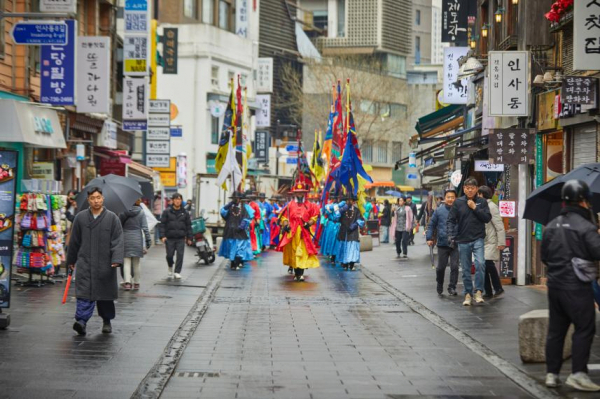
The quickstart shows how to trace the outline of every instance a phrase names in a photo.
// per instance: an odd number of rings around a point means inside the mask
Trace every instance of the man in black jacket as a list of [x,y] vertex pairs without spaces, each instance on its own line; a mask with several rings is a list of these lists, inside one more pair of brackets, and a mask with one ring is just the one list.
[[478,183],[475,178],[469,178],[464,181],[463,189],[465,196],[458,198],[454,203],[449,213],[447,221],[447,232],[450,244],[457,243],[459,251],[460,261],[463,270],[464,298],[463,306],[470,306],[473,298],[473,283],[471,275],[471,267],[473,256],[475,264],[475,302],[484,303],[483,295],[485,271],[485,263],[484,242],[486,225],[491,219],[491,214],[486,200],[477,197]]
[[380,222],[381,222],[381,229],[380,227],[381,235],[381,239],[382,239],[381,243],[389,243],[389,231],[391,224],[391,205],[387,199],[384,201],[384,205]]
[[[416,204],[413,202],[411,194],[406,197],[406,205],[408,205],[411,209],[415,218],[417,218],[418,211],[417,208]],[[409,232],[409,240],[408,244],[410,245],[414,245],[414,238],[415,234],[414,233],[414,229],[410,229],[412,230]],[[419,223],[419,219],[416,219],[416,227],[418,227]]]
[[557,387],[560,383],[558,377],[562,365],[564,341],[571,322],[575,327],[572,342],[572,374],[568,377],[566,384],[576,389],[584,391],[600,391],[600,386],[591,381],[587,373],[587,365],[595,332],[595,313],[593,291],[591,282],[582,282],[575,273],[572,263],[573,258],[595,261],[600,260],[600,237],[595,219],[590,208],[590,190],[586,183],[576,180],[570,180],[563,185],[562,198],[565,202],[565,206],[558,217],[549,223],[544,233],[541,248],[541,260],[547,267],[547,279],[549,310],[549,327],[546,345],[546,361],[547,369],[546,386]]
[[173,278],[173,268],[175,251],[177,254],[177,259],[175,265],[175,271],[174,275],[175,279],[180,279],[185,248],[186,238],[188,245],[191,245],[192,236],[191,221],[189,213],[182,207],[182,195],[176,192],[172,197],[172,205],[162,213],[160,227],[160,235],[162,242],[166,244],[166,250],[167,254],[166,258],[168,265],[168,277]]

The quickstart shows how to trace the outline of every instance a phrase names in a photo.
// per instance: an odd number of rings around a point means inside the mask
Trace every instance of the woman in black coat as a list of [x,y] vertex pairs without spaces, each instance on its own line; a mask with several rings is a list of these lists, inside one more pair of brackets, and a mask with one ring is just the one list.
[[147,251],[144,248],[144,242],[146,249],[149,249],[151,244],[151,238],[145,214],[140,205],[142,199],[138,199],[133,207],[129,210],[119,215],[123,227],[124,241],[124,258],[123,270],[124,286],[125,290],[132,290],[132,285],[131,283],[133,271],[133,289],[137,290],[140,286],[141,269],[140,264],[141,259]]

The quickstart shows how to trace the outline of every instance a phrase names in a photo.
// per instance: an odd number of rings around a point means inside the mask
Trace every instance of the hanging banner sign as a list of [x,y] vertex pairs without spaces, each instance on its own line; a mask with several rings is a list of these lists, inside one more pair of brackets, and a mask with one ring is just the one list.
[[529,116],[528,91],[529,93],[529,53],[525,51],[490,51],[489,56],[490,75],[491,81],[489,87],[489,116],[501,117],[502,116]]
[[145,78],[138,78],[125,76],[123,80],[123,130],[129,131],[136,130],[146,130],[147,126],[148,100],[148,85]]
[[236,0],[236,7],[235,11],[236,19],[235,31],[237,35],[246,38],[248,35],[249,18],[248,17],[248,0]]
[[597,108],[598,102],[598,78],[579,76],[566,76],[562,83],[561,98],[562,104],[577,104],[590,105],[594,108]]
[[600,70],[600,0],[576,0],[574,4],[573,33],[573,70]]
[[110,114],[110,54],[111,50],[109,37],[78,36],[77,41],[78,46],[77,53],[77,64],[78,68],[77,77],[77,113],[99,113]]
[[535,129],[515,129],[494,129],[490,130],[489,139],[489,152],[490,162],[496,164],[514,165],[535,163]]
[[258,58],[257,82],[256,91],[260,93],[272,93],[273,89],[273,58]]
[[11,282],[11,268],[13,263],[14,225],[16,221],[15,214],[16,182],[17,178],[18,152],[7,150],[5,151],[0,151],[0,308],[10,308]]
[[146,76],[148,73],[149,38],[146,36],[135,36],[125,35],[123,48],[124,60],[124,75],[137,76]]
[[256,127],[259,128],[270,127],[271,119],[271,95],[266,94],[264,95],[256,95],[256,99],[260,105],[260,110],[256,114]]
[[163,30],[163,58],[164,62],[163,69],[163,74],[178,74],[178,28],[166,28],[166,26]]
[[75,105],[76,53],[75,51],[76,45],[77,20],[66,20],[66,31],[70,39],[66,45],[62,45],[40,46],[40,102],[55,105]]
[[444,52],[443,96],[442,101],[447,104],[466,104],[468,99],[467,90],[469,79],[464,79],[459,82],[457,82],[459,70],[459,66],[458,62],[460,58],[466,56],[469,51],[469,47],[445,47]]
[[467,35],[469,7],[469,0],[442,0],[442,42],[447,43],[454,43],[458,46],[466,46],[468,37]]
[[268,163],[269,136],[268,131],[255,131],[255,146],[254,151],[255,157],[258,162],[264,163]]

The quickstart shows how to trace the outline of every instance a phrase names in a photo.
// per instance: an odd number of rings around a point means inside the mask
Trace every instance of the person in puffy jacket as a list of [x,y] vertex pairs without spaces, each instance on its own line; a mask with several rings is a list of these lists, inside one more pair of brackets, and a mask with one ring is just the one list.
[[484,241],[485,247],[485,276],[484,283],[485,293],[484,298],[488,299],[501,296],[504,292],[495,262],[500,260],[500,252],[504,250],[506,246],[506,236],[504,226],[498,206],[491,199],[493,196],[492,190],[487,186],[481,186],[478,191],[478,197],[486,199],[492,218],[490,222],[486,224],[486,236]]
[[581,260],[600,261],[600,236],[597,223],[590,204],[591,196],[590,190],[586,183],[576,180],[570,180],[562,187],[562,199],[566,203],[558,217],[549,222],[544,232],[541,247],[541,258],[547,269],[547,280],[549,311],[549,325],[546,346],[546,364],[547,368],[546,385],[551,388],[560,385],[559,374],[562,366],[564,341],[571,323],[575,328],[572,339],[572,372],[565,384],[581,391],[600,391],[600,386],[589,379],[587,366],[595,333],[595,312],[592,282],[584,282],[576,275],[572,261],[575,257]]
[[[168,265],[168,277],[170,278],[174,276],[176,280],[181,278],[181,273],[185,248],[186,238],[188,245],[191,245],[192,239],[191,219],[189,214],[182,206],[183,197],[178,193],[172,194],[172,205],[162,213],[161,222],[159,225],[161,239],[166,245],[166,250],[167,254],[166,258]],[[177,255],[176,263],[174,261],[175,252]],[[173,266],[175,264],[175,270],[173,275]]]
[[[146,251],[151,245],[151,240],[146,217],[143,210],[140,206],[142,200],[138,199],[133,207],[129,210],[119,215],[123,230],[124,242],[124,260],[123,269],[124,289],[128,291],[132,289],[138,290],[140,286],[141,271],[140,262]],[[131,283],[132,279],[132,271],[133,273],[133,288]]]
[[459,268],[459,254],[458,249],[455,244],[449,241],[447,231],[447,219],[450,211],[456,199],[456,191],[452,189],[445,190],[444,201],[435,211],[429,223],[426,233],[427,245],[434,246],[434,235],[437,239],[438,255],[438,264],[436,270],[437,292],[439,296],[443,296],[443,289],[446,267],[450,262],[450,281],[448,287],[448,295],[457,296],[456,285],[457,287]]

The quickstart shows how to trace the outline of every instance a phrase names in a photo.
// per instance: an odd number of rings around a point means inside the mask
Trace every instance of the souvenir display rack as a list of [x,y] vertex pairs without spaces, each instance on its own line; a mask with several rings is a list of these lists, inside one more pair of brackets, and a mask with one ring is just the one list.
[[[27,281],[17,282],[17,285],[41,287],[48,283],[55,284],[51,277],[65,260],[64,245],[64,234],[66,226],[66,211],[67,197],[62,195],[35,193],[31,192],[17,196],[17,209],[18,213],[16,227],[16,241],[18,245],[13,262],[19,273],[27,273],[29,277]],[[40,275],[39,279],[33,280],[34,273]]]

